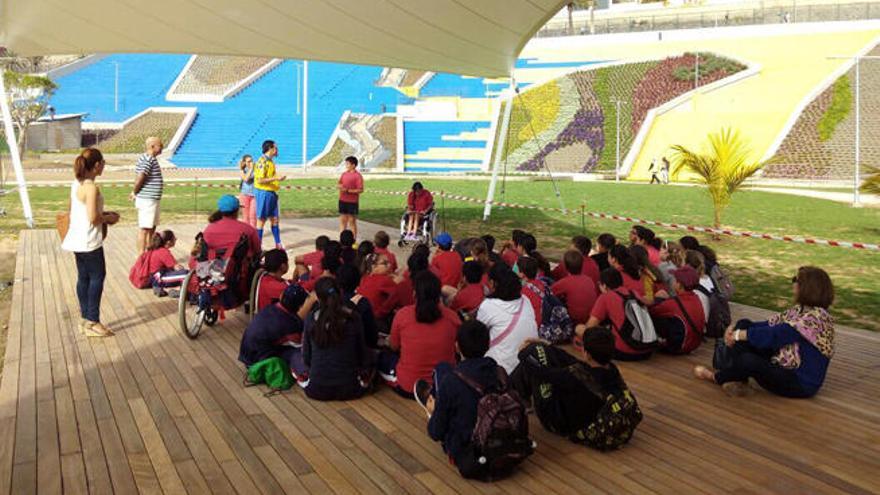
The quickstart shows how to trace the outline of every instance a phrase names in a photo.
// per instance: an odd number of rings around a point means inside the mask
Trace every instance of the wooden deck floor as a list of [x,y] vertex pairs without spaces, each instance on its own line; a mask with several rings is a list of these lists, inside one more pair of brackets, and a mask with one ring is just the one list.
[[[178,331],[175,302],[155,298],[150,291],[132,291],[126,273],[133,260],[134,229],[116,227],[107,242],[108,275],[101,318],[118,332],[115,338],[88,339],[78,335],[73,256],[60,251],[54,231],[24,231],[20,238],[10,327],[0,394],[0,493],[242,493],[539,493],[638,492],[687,493],[867,493],[880,491],[880,338],[857,331],[839,330],[837,352],[824,389],[816,399],[801,401],[780,399],[761,392],[748,399],[727,398],[718,388],[690,378],[691,365],[711,359],[708,346],[687,357],[660,356],[648,362],[620,365],[646,416],[632,443],[622,451],[603,455],[544,432],[535,420],[532,425],[539,450],[513,478],[489,485],[463,481],[446,462],[439,445],[427,439],[422,410],[384,390],[358,401],[328,404],[306,400],[299,389],[266,399],[258,388],[241,387],[243,369],[236,359],[245,318],[235,313],[193,342]],[[297,222],[297,231],[286,228],[285,239],[303,239],[294,247],[307,249],[319,223]],[[177,227],[179,239],[191,239],[195,226]]]

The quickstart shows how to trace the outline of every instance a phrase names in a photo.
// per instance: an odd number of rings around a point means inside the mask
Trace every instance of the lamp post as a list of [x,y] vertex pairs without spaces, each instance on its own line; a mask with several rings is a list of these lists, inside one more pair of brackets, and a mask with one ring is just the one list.
[[832,59],[846,59],[854,61],[855,69],[855,127],[854,174],[853,207],[860,207],[861,205],[859,188],[861,184],[860,173],[860,133],[861,129],[860,120],[860,64],[861,60],[869,60],[880,59],[880,56],[858,55],[852,56],[832,56],[827,58]]
[[618,98],[616,98],[610,101],[615,104],[616,110],[615,118],[616,116],[616,152],[615,181],[618,182],[620,181],[620,133],[620,117],[621,105],[627,103]]
[[115,67],[114,90],[114,112],[118,114],[118,105],[119,83],[119,66],[118,62],[114,62]]

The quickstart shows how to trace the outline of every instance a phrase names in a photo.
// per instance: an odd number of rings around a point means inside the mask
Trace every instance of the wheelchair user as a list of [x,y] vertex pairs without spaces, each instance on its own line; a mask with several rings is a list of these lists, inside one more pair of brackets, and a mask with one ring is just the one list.
[[404,240],[417,240],[418,236],[417,232],[425,215],[429,212],[433,205],[433,197],[430,191],[424,188],[421,182],[416,181],[412,187],[412,191],[408,194],[407,203],[407,213],[408,221],[404,235]]

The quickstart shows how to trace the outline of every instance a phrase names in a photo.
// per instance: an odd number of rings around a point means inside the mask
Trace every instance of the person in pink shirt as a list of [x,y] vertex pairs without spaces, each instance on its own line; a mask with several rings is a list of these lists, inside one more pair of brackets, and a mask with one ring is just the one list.
[[357,239],[357,216],[359,212],[359,196],[364,190],[364,184],[362,175],[357,171],[358,161],[356,157],[352,156],[348,156],[345,160],[346,170],[340,177],[338,182],[339,196],[338,209],[340,217],[340,232],[350,229]]
[[219,198],[217,203],[218,209],[209,218],[209,225],[203,230],[203,239],[210,251],[225,250],[229,256],[243,234],[248,237],[249,243],[248,257],[256,257],[261,251],[261,245],[259,237],[255,228],[237,219],[240,206],[239,199],[231,195],[224,195]]
[[[148,250],[145,254],[149,253],[149,273],[151,274],[154,293],[160,297],[167,295],[166,288],[180,286],[189,271],[177,262],[171,250],[176,245],[176,237],[173,231],[167,230],[160,232],[154,233]],[[170,293],[173,298],[177,296],[176,291]]]
[[421,222],[422,217],[430,210],[433,205],[433,195],[419,182],[414,182],[412,189],[407,198],[407,207],[408,221],[404,237],[408,240],[413,240],[417,239],[417,231]]
[[325,235],[321,235],[315,238],[315,250],[305,254],[294,257],[295,267],[294,278],[297,280],[310,280],[319,278],[323,274],[323,269],[321,265],[324,255],[324,249],[330,239]]
[[630,239],[633,245],[639,245],[646,249],[650,263],[655,266],[659,265],[661,261],[660,256],[660,249],[662,245],[661,239],[657,238],[653,231],[641,225],[634,225],[630,233]]

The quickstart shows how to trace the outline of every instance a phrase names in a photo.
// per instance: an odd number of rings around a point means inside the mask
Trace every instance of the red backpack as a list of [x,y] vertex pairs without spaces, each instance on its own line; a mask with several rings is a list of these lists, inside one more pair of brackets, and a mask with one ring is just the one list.
[[129,280],[134,287],[138,289],[145,289],[151,287],[152,283],[151,282],[152,274],[149,270],[150,262],[152,251],[146,251],[140,255],[132,267],[129,274]]

